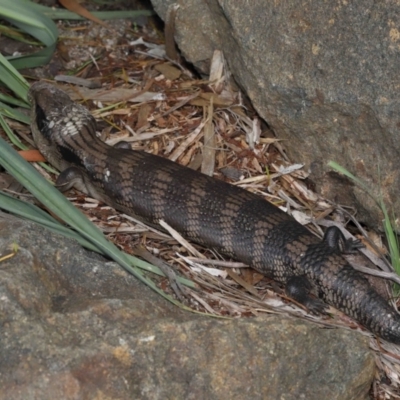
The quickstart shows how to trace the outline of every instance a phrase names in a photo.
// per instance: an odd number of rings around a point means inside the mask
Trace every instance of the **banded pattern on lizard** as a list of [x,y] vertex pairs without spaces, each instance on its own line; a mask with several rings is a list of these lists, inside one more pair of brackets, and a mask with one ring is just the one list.
[[[86,108],[71,101],[66,93],[47,83],[38,82],[31,86],[29,97],[31,104],[31,125],[34,139],[39,149],[49,162],[61,171],[57,184],[65,189],[73,185],[79,189],[104,202],[151,225],[157,225],[161,218],[188,239],[216,249],[222,253],[247,264],[261,273],[287,285],[289,295],[313,311],[320,311],[330,304],[358,321],[372,332],[391,342],[400,344],[400,316],[374,289],[363,275],[352,268],[335,247],[330,246],[327,240],[321,241],[290,216],[260,197],[245,190],[202,174],[158,156],[139,151],[108,146],[96,136],[96,122]],[[318,298],[311,297],[309,292],[316,294]]]

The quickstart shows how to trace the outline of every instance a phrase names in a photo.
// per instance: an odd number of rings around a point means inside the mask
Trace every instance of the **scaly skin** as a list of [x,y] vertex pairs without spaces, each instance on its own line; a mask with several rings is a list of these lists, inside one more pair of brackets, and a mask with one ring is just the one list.
[[292,296],[312,310],[324,310],[325,303],[308,295],[307,288],[315,293],[324,301],[354,318],[372,332],[393,343],[400,344],[400,317],[372,287],[362,274],[352,268],[337,250],[317,238],[290,216],[255,194],[181,166],[166,159],[143,152],[108,146],[95,135],[96,124],[87,109],[75,103],[62,91],[49,84],[40,82],[32,85],[29,95],[32,106],[31,125],[34,139],[39,149],[49,162],[62,172],[56,184],[65,188],[73,185],[108,204],[149,224],[156,226],[161,218],[184,236],[247,264],[263,274],[290,286]]

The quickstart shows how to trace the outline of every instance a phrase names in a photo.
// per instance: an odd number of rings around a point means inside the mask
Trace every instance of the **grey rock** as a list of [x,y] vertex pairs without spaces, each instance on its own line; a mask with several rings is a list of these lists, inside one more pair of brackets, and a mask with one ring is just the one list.
[[[400,5],[397,1],[381,2],[358,0],[340,3],[304,0],[295,2],[267,2],[263,0],[184,0],[175,2],[180,5],[176,17],[176,41],[184,56],[202,72],[208,73],[210,57],[215,49],[223,50],[233,76],[247,94],[260,115],[280,139],[287,139],[287,149],[294,162],[304,161],[312,173],[311,178],[324,196],[343,204],[354,204],[362,211],[359,215],[369,224],[380,226],[381,217],[374,201],[346,180],[329,171],[327,161],[336,161],[368,184],[371,192],[377,197],[381,194],[387,205],[393,208],[395,214],[400,214],[400,177],[397,164],[400,154],[399,130],[400,126],[399,68],[400,58]],[[151,0],[155,9],[164,19],[168,5],[175,1]]]
[[364,337],[353,332],[337,329],[327,330],[301,320],[280,316],[227,320],[205,317],[183,311],[165,301],[116,265],[82,249],[74,241],[63,238],[34,224],[0,213],[0,247],[3,257],[14,243],[20,247],[15,256],[0,263],[0,400],[109,399],[278,399],[365,399],[375,372],[374,358]]

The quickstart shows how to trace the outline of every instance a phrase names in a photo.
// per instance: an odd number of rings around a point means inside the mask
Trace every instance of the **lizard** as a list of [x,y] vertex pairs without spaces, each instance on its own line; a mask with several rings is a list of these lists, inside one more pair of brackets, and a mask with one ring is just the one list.
[[56,183],[57,187],[67,190],[72,186],[113,207],[156,227],[161,219],[188,239],[217,250],[223,254],[243,262],[261,273],[285,285],[287,294],[313,312],[324,312],[329,304],[353,318],[374,334],[392,343],[400,344],[400,316],[370,284],[363,274],[353,268],[342,255],[336,240],[337,233],[329,229],[322,241],[291,216],[261,197],[246,190],[203,174],[159,156],[121,146],[109,146],[97,137],[95,119],[85,107],[72,101],[65,92],[46,82],[36,82],[31,86],[28,96],[31,103],[31,127],[35,143],[40,151],[52,165],[61,171]]

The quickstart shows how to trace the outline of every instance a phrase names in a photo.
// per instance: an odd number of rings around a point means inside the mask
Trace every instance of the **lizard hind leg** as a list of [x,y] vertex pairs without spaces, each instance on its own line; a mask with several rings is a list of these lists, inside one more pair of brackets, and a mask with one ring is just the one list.
[[304,274],[299,276],[293,276],[288,279],[286,285],[286,294],[291,298],[297,302],[305,306],[310,312],[314,314],[325,313],[328,306],[326,303],[319,299],[314,297],[311,295],[312,287],[311,283]]
[[335,226],[331,226],[326,230],[324,235],[323,240],[329,247],[341,253],[348,254],[355,253],[359,249],[365,247],[360,240],[346,239],[344,235],[340,229]]

